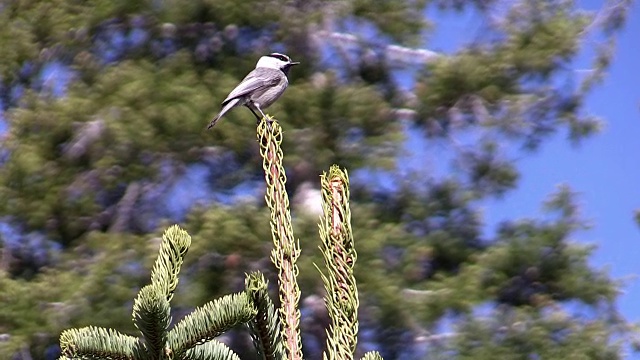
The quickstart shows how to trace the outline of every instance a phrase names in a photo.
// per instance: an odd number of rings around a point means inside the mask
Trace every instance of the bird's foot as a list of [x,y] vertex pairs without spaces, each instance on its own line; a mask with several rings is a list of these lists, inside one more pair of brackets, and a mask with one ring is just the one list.
[[269,114],[264,114],[264,117],[260,119],[257,119],[257,125],[260,125],[261,122],[264,118],[264,120],[269,126],[275,121],[272,116],[268,115]]

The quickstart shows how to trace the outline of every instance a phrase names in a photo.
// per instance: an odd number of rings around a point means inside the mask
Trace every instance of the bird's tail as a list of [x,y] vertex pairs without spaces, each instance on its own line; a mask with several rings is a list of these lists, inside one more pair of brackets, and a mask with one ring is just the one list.
[[225,104],[220,112],[212,119],[207,128],[207,129],[211,129],[220,119],[223,116],[232,108],[238,104],[239,100],[240,99],[233,99]]
[[217,115],[211,120],[211,121],[207,127],[207,129],[211,129],[217,122],[221,117],[221,113]]

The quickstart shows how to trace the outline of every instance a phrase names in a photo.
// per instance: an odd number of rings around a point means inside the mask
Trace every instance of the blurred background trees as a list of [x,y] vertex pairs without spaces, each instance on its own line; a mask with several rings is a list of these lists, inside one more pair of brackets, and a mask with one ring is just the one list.
[[[507,213],[498,228],[487,228],[480,212],[484,200],[499,198],[518,186],[517,159],[534,151],[554,133],[566,132],[568,141],[578,142],[598,131],[599,121],[582,107],[586,96],[610,64],[615,34],[625,24],[627,1],[605,3],[599,13],[584,12],[573,1],[399,1],[356,0],[350,1],[94,1],[52,0],[0,2],[0,97],[4,132],[0,158],[0,240],[2,248],[0,279],[0,349],[12,359],[50,359],[58,357],[57,338],[62,329],[90,324],[134,331],[129,320],[132,298],[146,279],[163,228],[176,221],[194,237],[176,295],[174,320],[211,298],[242,289],[244,273],[255,268],[270,272],[268,214],[262,199],[263,183],[253,116],[243,108],[232,111],[212,132],[203,130],[227,94],[265,52],[282,51],[303,64],[291,71],[289,90],[268,112],[283,124],[285,157],[296,230],[302,246],[300,279],[304,305],[302,324],[306,357],[318,359],[326,322],[319,275],[311,264],[321,262],[316,223],[319,174],[335,162],[352,173],[352,210],[358,260],[356,270],[361,300],[360,350],[379,349],[386,359],[495,358],[540,359],[567,357],[619,359],[633,338],[633,329],[614,308],[621,285],[588,263],[592,248],[570,241],[584,225],[571,189],[564,186],[543,203],[546,212],[537,219],[512,219]],[[429,48],[443,13],[481,19],[466,41],[446,49]],[[592,68],[578,73],[572,64],[582,51],[591,55]],[[241,329],[226,341],[239,351],[251,342]]]

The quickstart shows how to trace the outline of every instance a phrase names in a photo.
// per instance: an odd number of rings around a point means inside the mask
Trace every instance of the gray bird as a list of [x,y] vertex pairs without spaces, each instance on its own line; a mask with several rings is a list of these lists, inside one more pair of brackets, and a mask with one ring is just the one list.
[[[265,116],[262,109],[265,109],[275,102],[283,93],[288,85],[287,75],[291,66],[300,64],[297,62],[292,62],[288,55],[277,53],[273,53],[261,57],[257,63],[256,68],[247,75],[238,86],[236,86],[222,103],[222,109],[210,122],[208,129],[212,128],[221,117],[234,107],[243,105],[250,109],[259,121]],[[256,112],[260,113],[260,117]]]

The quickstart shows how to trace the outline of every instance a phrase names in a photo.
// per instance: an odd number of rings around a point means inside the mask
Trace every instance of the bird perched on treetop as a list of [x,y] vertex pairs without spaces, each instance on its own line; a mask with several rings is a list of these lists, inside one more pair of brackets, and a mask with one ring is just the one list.
[[210,122],[208,129],[212,128],[221,117],[234,107],[244,105],[249,108],[259,121],[265,116],[262,109],[265,109],[275,102],[283,93],[288,85],[287,75],[291,66],[300,64],[297,62],[292,62],[289,56],[278,53],[273,53],[261,57],[257,63],[255,69],[248,74],[237,87],[236,86],[222,103],[222,109]]

